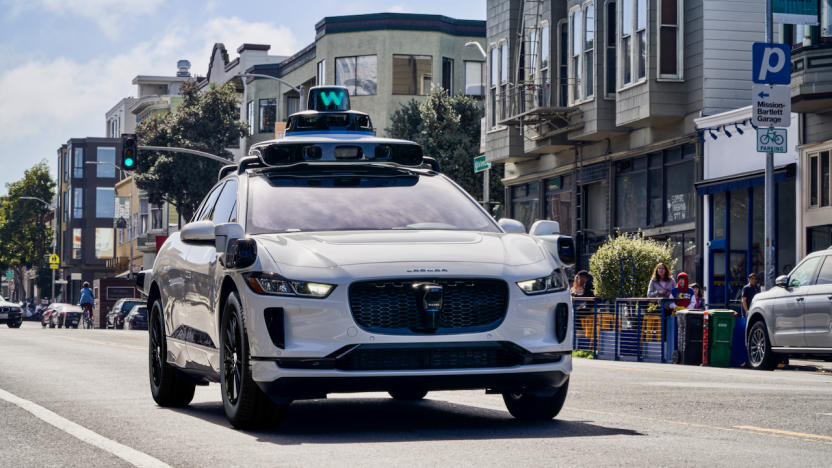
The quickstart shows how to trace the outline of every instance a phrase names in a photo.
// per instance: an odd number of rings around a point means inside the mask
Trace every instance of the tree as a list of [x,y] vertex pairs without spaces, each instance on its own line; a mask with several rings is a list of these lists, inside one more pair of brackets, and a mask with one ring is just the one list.
[[617,237],[612,237],[594,253],[590,259],[590,272],[593,278],[595,296],[608,300],[613,300],[617,297],[624,297],[632,295],[639,297],[645,296],[653,270],[658,263],[664,263],[672,272],[675,260],[669,240],[665,242],[644,238],[642,232],[636,233],[619,233]]
[[[420,103],[416,100],[412,100],[402,105],[391,114],[391,123],[387,131],[392,137],[414,141],[422,145],[425,155],[435,157],[444,173],[477,199],[482,199],[482,175],[473,173],[473,158],[479,155],[482,111],[482,104],[469,96],[459,95],[450,97],[447,91],[435,85],[426,100]],[[501,182],[502,165],[493,165],[490,174],[490,200],[502,203],[504,198],[504,188]]]
[[[188,81],[181,87],[182,104],[175,110],[143,120],[136,129],[139,145],[181,147],[208,152],[232,160],[232,155],[226,148],[236,145],[247,132],[247,126],[239,118],[239,99],[232,83],[218,87],[212,84],[207,91],[201,93],[195,81]],[[151,203],[168,202],[175,206],[180,214],[187,219],[191,217],[205,195],[215,183],[221,163],[196,156],[177,153],[142,152],[138,159],[136,179],[138,187],[145,190]]]
[[53,229],[45,222],[51,210],[42,203],[35,200],[22,199],[19,197],[35,197],[45,201],[53,200],[56,183],[50,176],[48,163],[44,160],[26,171],[22,180],[7,184],[8,195],[0,200],[0,247],[0,270],[13,269],[15,290],[23,292],[23,280],[26,269],[45,266],[47,262],[46,256],[51,252]]

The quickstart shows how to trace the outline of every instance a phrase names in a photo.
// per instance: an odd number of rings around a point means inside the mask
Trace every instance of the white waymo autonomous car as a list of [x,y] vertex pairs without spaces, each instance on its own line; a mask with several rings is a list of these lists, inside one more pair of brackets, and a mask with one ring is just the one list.
[[573,322],[565,266],[574,261],[573,239],[559,235],[556,221],[538,221],[528,236],[518,221],[495,221],[465,191],[439,172],[439,166],[413,142],[375,137],[368,115],[350,110],[345,88],[321,87],[310,90],[310,109],[291,116],[284,138],[254,145],[249,156],[221,170],[219,181],[203,201],[193,220],[164,243],[151,270],[140,276],[139,284],[149,297],[149,378],[153,397],[160,406],[186,406],[194,395],[194,386],[219,381],[225,413],[234,427],[247,428],[279,423],[292,400],[322,398],[337,392],[385,391],[398,400],[419,400],[432,390],[479,389],[501,394],[510,413],[519,419],[551,419],[559,413],[567,394],[571,364]]

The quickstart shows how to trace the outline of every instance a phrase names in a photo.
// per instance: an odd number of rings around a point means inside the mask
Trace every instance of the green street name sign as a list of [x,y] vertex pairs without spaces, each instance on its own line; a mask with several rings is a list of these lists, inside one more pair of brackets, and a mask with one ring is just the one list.
[[474,158],[474,172],[477,173],[482,172],[491,168],[491,163],[486,161],[485,155],[481,155]]

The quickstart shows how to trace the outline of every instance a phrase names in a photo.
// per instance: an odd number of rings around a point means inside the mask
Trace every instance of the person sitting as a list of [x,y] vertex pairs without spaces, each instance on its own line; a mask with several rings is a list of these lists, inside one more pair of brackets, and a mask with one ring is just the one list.
[[700,310],[705,310],[704,292],[704,288],[697,283],[693,283],[691,286],[693,293],[692,303],[689,309]]
[[585,270],[580,270],[576,275],[573,280],[573,284],[570,291],[572,297],[592,297],[593,293],[588,285],[589,279],[589,273]]
[[677,276],[676,283],[676,287],[672,288],[670,296],[671,298],[675,299],[675,309],[689,309],[693,298],[693,293],[692,289],[688,287],[688,275],[684,272],[680,272]]

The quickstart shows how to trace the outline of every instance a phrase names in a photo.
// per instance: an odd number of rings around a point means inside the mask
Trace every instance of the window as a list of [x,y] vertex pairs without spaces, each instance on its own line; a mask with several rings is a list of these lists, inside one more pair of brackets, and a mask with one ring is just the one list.
[[72,231],[72,259],[78,260],[82,258],[82,230],[79,228],[74,228]]
[[490,54],[491,63],[490,63],[489,86],[490,118],[490,127],[494,129],[497,125],[497,86],[499,79],[499,47],[495,47],[491,49]]
[[275,131],[276,111],[277,113],[276,99],[259,99],[259,133],[272,133]]
[[113,243],[114,235],[113,228],[95,228],[95,257],[98,259],[113,258]]
[[616,2],[608,0],[606,9],[605,54],[605,90],[607,98],[614,98],[616,89],[616,6]]
[[119,228],[118,230],[117,228],[117,235],[118,245],[123,245],[124,243],[124,229]]
[[683,17],[684,5],[682,0],[658,0],[658,42],[658,62],[659,78],[674,79],[681,79],[683,67]]
[[325,63],[325,58],[317,63],[316,85],[321,86],[325,84],[325,70],[326,72]]
[[248,101],[247,106],[247,118],[249,135],[253,135],[255,132],[255,128],[254,101]]
[[96,218],[113,218],[115,211],[115,197],[114,188],[110,187],[96,187]]
[[[550,32],[550,28],[548,24],[544,24],[541,28],[540,79],[539,95],[538,99],[541,107],[548,107],[551,105],[550,82],[551,84],[550,65],[551,61],[550,54],[550,47],[551,41]],[[504,44],[506,50],[508,46]],[[506,81],[507,73],[504,78]],[[505,57],[503,62],[506,62]],[[507,50],[503,52],[506,54]]]
[[350,95],[373,95],[377,94],[377,58],[374,54],[369,56],[345,57],[336,58],[336,71],[335,84],[347,87]]
[[532,183],[511,187],[512,217],[523,223],[527,230],[538,217],[537,213],[540,200],[540,183]]
[[71,207],[70,204],[70,193],[71,192],[68,191],[64,192],[63,203],[63,218],[64,222],[68,221]]
[[201,221],[209,218],[213,210],[215,202],[220,193],[221,189],[224,184],[221,183],[207,196],[202,205],[197,212],[194,217],[194,221]]
[[561,234],[572,236],[574,233],[573,221],[573,175],[565,175],[552,178],[545,181],[546,193],[544,210],[546,219],[554,220],[559,222]]
[[578,9],[572,12],[571,25],[572,36],[571,69],[571,80],[572,86],[571,101],[574,102],[580,101],[581,97],[581,74],[582,70],[581,63],[581,52],[583,43],[582,36],[582,11]]
[[442,86],[450,95],[454,94],[453,84],[454,64],[454,60],[450,58],[444,57],[442,59]]
[[300,98],[295,95],[286,95],[286,120],[291,115],[295,113],[299,112],[299,108]]
[[585,82],[582,94],[586,97],[591,97],[594,93],[594,56],[595,34],[595,12],[594,5],[590,3],[584,7],[584,69]]
[[83,218],[83,188],[77,187],[73,189],[73,219],[79,219]]
[[464,61],[465,73],[465,94],[469,96],[482,97],[484,93],[483,78],[483,62],[477,61]]
[[79,147],[74,148],[73,175],[74,178],[83,178],[84,176],[83,170],[84,168],[83,148]]
[[150,204],[151,222],[151,231],[159,231],[164,229],[163,218],[163,206],[160,204]]
[[832,284],[832,255],[828,255],[824,257],[824,262],[821,268],[817,279],[816,284],[820,285],[825,284]]
[[647,42],[647,0],[620,0],[620,6],[620,65],[620,88],[646,78]]
[[558,94],[558,103],[559,107],[566,107],[568,103],[568,95],[569,91],[568,74],[569,55],[568,42],[569,35],[568,28],[568,22],[563,20],[558,24],[559,32],[559,47],[558,70]]
[[148,232],[149,222],[149,201],[145,198],[139,199],[139,235],[143,235]]
[[793,271],[789,278],[789,287],[794,287],[805,286],[814,284],[815,274],[818,264],[824,258],[819,256],[807,259]]
[[[115,171],[115,147],[97,147],[97,161],[106,163],[108,164],[98,164],[96,167],[96,176],[100,178],[111,178],[116,176]],[[109,216],[112,217],[112,212]]]
[[832,246],[832,224],[828,224],[828,225],[814,226],[807,228],[807,253],[810,253],[822,250],[828,249],[831,244]]
[[229,222],[230,216],[237,202],[237,181],[231,178],[225,186],[221,194],[218,198],[214,209],[209,218],[216,224],[219,224]]
[[70,147],[68,151],[62,153],[63,158],[64,172],[64,181],[68,181],[70,172],[70,154],[72,154],[72,147]]
[[509,55],[507,42],[503,41],[500,47],[500,59],[501,63],[500,70],[500,91],[499,89],[501,120],[508,118],[508,105],[507,101],[508,91],[508,79],[509,75],[508,70],[508,65]]
[[810,167],[809,172],[809,196],[810,206],[815,207],[825,207],[830,206],[830,200],[832,197],[830,190],[832,183],[830,171],[830,164],[832,164],[830,151],[823,151],[809,156]]
[[428,95],[430,92],[432,76],[432,56],[404,55],[397,55],[393,54],[393,95]]

